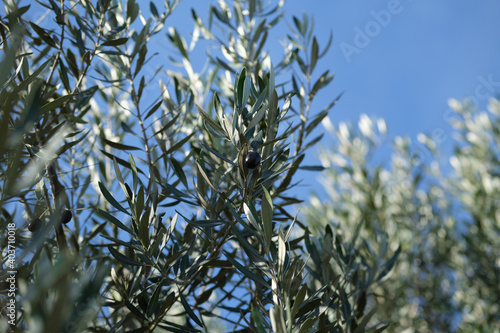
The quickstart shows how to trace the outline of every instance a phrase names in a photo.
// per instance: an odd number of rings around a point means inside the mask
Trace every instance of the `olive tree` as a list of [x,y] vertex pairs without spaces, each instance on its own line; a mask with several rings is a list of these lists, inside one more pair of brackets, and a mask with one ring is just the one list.
[[[205,16],[192,9],[193,33],[185,36],[169,23],[180,1],[166,0],[160,9],[154,1],[144,8],[135,1],[96,0],[28,2],[7,0],[0,24],[3,53],[0,74],[1,132],[0,142],[1,228],[10,232],[2,235],[3,277],[1,330],[40,332],[124,332],[179,332],[220,331],[285,332],[382,331],[389,323],[375,320],[376,307],[368,300],[392,267],[400,250],[392,249],[382,233],[377,249],[361,239],[360,229],[351,237],[337,228],[326,227],[321,235],[314,236],[291,209],[300,202],[291,190],[297,183],[297,169],[319,169],[303,165],[308,151],[323,136],[311,137],[336,100],[318,110],[313,100],[333,79],[331,72],[316,73],[316,65],[328,50],[332,38],[321,46],[314,34],[314,21],[307,16],[289,18],[290,33],[282,37],[283,58],[271,59],[268,40],[285,16],[284,0],[276,3],[253,0],[216,3]],[[159,54],[153,43],[167,44],[168,55]],[[11,275],[15,279],[13,297],[9,292]],[[44,14],[32,19],[33,11]],[[12,312],[6,305],[15,303]]]

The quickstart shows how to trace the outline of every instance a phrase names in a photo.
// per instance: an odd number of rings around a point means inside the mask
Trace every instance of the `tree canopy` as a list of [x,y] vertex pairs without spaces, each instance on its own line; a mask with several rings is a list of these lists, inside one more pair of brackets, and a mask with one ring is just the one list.
[[[406,138],[396,138],[390,167],[369,161],[386,130],[384,121],[362,116],[358,127],[346,124],[330,125],[328,115],[340,96],[321,106],[314,100],[319,93],[333,94],[331,71],[317,72],[317,65],[328,51],[333,39],[319,41],[315,34],[312,16],[285,16],[286,2],[254,0],[219,1],[203,14],[191,9],[192,33],[184,34],[169,23],[181,0],[143,3],[133,0],[36,1],[4,1],[5,14],[0,17],[1,58],[0,70],[0,216],[2,259],[1,330],[42,332],[343,332],[495,330],[499,322],[499,183],[499,101],[492,100],[488,112],[478,112],[470,105],[454,101],[454,126],[461,139],[450,161],[455,171],[444,174],[431,156],[425,160]],[[313,197],[310,202],[301,202],[294,194],[300,181],[298,171],[323,172],[329,199]],[[324,148],[320,165],[310,165],[310,149],[322,140],[321,123],[333,134],[334,146]],[[434,157],[439,153],[433,140],[421,134],[418,138]],[[269,49],[275,38],[280,38],[284,54],[275,59]],[[289,23],[286,36],[272,35],[284,19]],[[160,54],[157,45],[167,45],[168,54]],[[31,12],[45,13],[32,20]],[[299,204],[304,214],[294,213]]]

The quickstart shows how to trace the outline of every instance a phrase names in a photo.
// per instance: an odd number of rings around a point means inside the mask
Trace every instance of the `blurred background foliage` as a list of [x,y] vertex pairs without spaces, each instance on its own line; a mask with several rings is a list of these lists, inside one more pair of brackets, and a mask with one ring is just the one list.
[[[334,74],[314,71],[332,42],[319,43],[314,34],[314,20],[306,15],[290,18],[288,35],[280,37],[284,52],[281,59],[271,59],[268,43],[275,27],[285,16],[285,1],[217,1],[205,15],[192,10],[193,32],[185,37],[168,23],[180,0],[165,0],[160,9],[156,2],[116,1],[5,1],[0,23],[2,54],[0,68],[0,143],[1,229],[15,224],[16,263],[9,262],[9,237],[1,233],[2,259],[1,330],[40,332],[301,332],[462,331],[494,331],[499,324],[498,293],[499,102],[493,99],[488,113],[475,111],[473,106],[454,101],[457,149],[450,161],[454,172],[444,173],[434,159],[439,155],[435,142],[422,134],[418,150],[408,138],[396,138],[390,164],[372,162],[372,154],[382,143],[386,130],[384,121],[363,116],[358,125],[332,125],[327,118],[338,97],[322,107],[312,102],[331,83]],[[329,199],[313,197],[308,204],[293,197],[299,182],[298,170],[322,172]],[[323,150],[320,166],[307,163],[309,150],[321,140],[320,123],[334,136],[334,145]],[[16,314],[13,326],[7,315],[9,264],[16,266]],[[172,52],[166,55],[154,53],[151,42],[169,43]],[[251,151],[262,156],[257,168],[244,161]],[[206,55],[206,64],[192,63],[199,53]],[[38,20],[27,19],[32,11],[43,13]],[[303,214],[294,213],[299,203]]]
[[499,101],[491,98],[487,111],[480,111],[467,101],[450,100],[450,122],[454,129],[455,148],[452,155],[443,161],[436,142],[427,135],[420,134],[413,143],[409,137],[396,137],[391,141],[393,146],[390,158],[381,162],[378,154],[386,139],[387,130],[384,120],[364,115],[360,117],[358,124],[342,123],[334,125],[326,118],[324,124],[334,143],[321,149],[320,158],[326,170],[322,174],[322,182],[329,197],[325,200],[313,195],[309,206],[303,211],[313,234],[321,234],[326,224],[352,234],[360,220],[365,222],[359,237],[375,248],[379,244],[377,237],[382,230],[386,232],[391,250],[401,248],[400,256],[386,282],[375,289],[372,301],[378,306],[377,317],[392,321],[390,332],[498,332],[500,321],[498,304],[500,231],[500,198]]

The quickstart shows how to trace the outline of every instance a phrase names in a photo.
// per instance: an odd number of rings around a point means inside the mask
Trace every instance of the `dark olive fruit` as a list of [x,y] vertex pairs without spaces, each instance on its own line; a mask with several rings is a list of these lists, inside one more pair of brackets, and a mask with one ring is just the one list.
[[245,165],[248,167],[246,168],[252,169],[256,168],[260,163],[261,162],[261,158],[260,154],[254,151],[249,153],[248,154],[245,159]]
[[69,210],[64,210],[61,215],[61,223],[66,224],[72,219],[72,212]]
[[38,218],[32,221],[32,222],[28,224],[28,230],[31,232],[35,232],[41,228],[42,224],[42,223],[41,219]]

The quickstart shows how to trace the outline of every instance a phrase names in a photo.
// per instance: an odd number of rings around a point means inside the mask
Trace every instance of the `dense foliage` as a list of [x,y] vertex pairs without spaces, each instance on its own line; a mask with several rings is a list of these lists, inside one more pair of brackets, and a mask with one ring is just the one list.
[[[385,122],[362,116],[358,129],[346,124],[332,126],[327,119],[338,98],[319,106],[316,98],[333,79],[331,72],[317,73],[317,64],[328,51],[331,41],[317,41],[313,19],[305,15],[300,18],[284,12],[285,3],[259,0],[219,1],[203,14],[191,9],[193,32],[183,33],[171,25],[181,0],[152,1],[146,5],[134,0],[28,1],[5,0],[0,22],[0,229],[0,244],[2,251],[0,331],[29,332],[304,332],[457,331],[493,331],[498,323],[499,237],[499,101],[492,101],[489,113],[477,113],[472,107],[454,102],[454,125],[462,139],[450,161],[455,171],[446,177],[439,169],[436,144],[426,136],[418,137],[422,144],[416,150],[406,138],[396,138],[391,165],[376,165],[371,159],[385,132]],[[311,172],[323,169],[330,199],[302,203],[295,196],[299,170]],[[310,149],[323,138],[319,129],[321,123],[334,135],[335,143],[322,154],[323,166],[310,165]],[[276,59],[269,43],[280,38],[284,53]],[[287,21],[288,31],[284,36],[274,35]],[[297,205],[302,204],[304,215],[296,215]]]
[[[371,286],[385,277],[397,256],[387,248],[379,253],[356,248],[356,238],[343,238],[330,228],[316,239],[289,210],[298,203],[289,190],[296,185],[296,172],[302,167],[306,151],[322,138],[311,136],[337,100],[319,112],[312,109],[313,99],[334,77],[327,71],[318,75],[314,69],[330,45],[320,46],[313,32],[313,21],[307,17],[291,19],[290,32],[283,41],[284,57],[275,61],[267,52],[268,36],[284,16],[283,2],[266,6],[262,0],[219,2],[205,18],[192,10],[194,28],[189,41],[168,23],[179,1],[166,0],[162,11],[151,1],[148,13],[134,1],[49,1],[32,4],[6,0],[0,27],[3,53],[0,76],[1,127],[0,172],[2,229],[12,228],[13,237],[2,236],[4,292],[9,289],[8,277],[16,280],[14,294],[2,293],[2,329],[36,332],[124,331],[137,332],[164,331],[179,332],[216,331],[297,332],[364,331],[368,324],[374,330],[388,326],[372,321],[376,308],[367,304]],[[153,40],[163,45],[168,39],[170,45],[167,57],[156,55]],[[37,20],[30,19],[30,12],[47,12]],[[15,246],[14,256],[8,257],[9,246]],[[200,58],[207,62],[198,70]],[[6,306],[15,301],[14,311]]]

